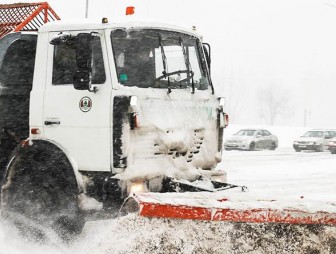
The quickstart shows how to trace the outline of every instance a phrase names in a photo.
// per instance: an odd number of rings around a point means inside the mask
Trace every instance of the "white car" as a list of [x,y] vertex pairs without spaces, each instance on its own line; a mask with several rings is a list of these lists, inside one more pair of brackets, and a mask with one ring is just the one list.
[[224,146],[225,150],[259,150],[266,149],[275,150],[278,146],[278,138],[272,134],[268,131],[263,129],[242,129],[224,142]]
[[294,141],[293,146],[296,152],[301,152],[299,151],[306,150],[323,151],[328,148],[329,142],[334,135],[335,135],[334,131],[326,130],[311,130],[307,132],[302,136]]
[[328,148],[332,154],[336,154],[336,137],[335,137],[330,140]]

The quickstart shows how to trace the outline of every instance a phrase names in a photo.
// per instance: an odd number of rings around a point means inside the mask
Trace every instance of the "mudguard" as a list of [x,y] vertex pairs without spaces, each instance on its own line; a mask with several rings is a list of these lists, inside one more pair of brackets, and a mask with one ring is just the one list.
[[[80,210],[78,200],[79,190],[75,174],[70,161],[62,150],[57,146],[45,140],[35,140],[31,145],[21,145],[16,148],[6,170],[6,175],[1,194],[1,215],[17,224],[26,231],[34,225],[36,225],[36,230],[41,227],[51,227],[64,236],[80,233],[84,225],[84,219]],[[21,220],[17,218],[26,218]]]

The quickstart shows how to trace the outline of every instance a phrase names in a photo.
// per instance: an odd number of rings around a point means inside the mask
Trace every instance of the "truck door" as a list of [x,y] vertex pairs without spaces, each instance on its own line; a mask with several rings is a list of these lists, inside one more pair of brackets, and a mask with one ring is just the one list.
[[[49,139],[61,145],[77,163],[79,170],[98,171],[110,171],[110,140],[111,94],[112,88],[107,69],[106,47],[104,41],[104,34],[92,31],[96,35],[93,39],[92,80],[92,84],[97,85],[98,91],[91,92],[87,90],[76,90],[73,85],[73,79],[76,68],[76,37],[78,33],[71,33],[71,37],[67,41],[57,45],[49,45],[48,58],[52,63],[48,69],[48,81],[46,85],[44,100],[44,111],[43,118],[45,138]],[[53,38],[60,33],[52,33],[49,37],[49,41]]]

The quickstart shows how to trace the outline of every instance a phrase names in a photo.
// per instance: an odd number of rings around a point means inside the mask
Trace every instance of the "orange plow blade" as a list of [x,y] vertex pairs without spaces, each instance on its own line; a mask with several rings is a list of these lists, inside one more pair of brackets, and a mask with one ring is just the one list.
[[[125,202],[125,209],[132,212],[137,211],[141,216],[183,219],[202,220],[239,222],[272,223],[305,224],[315,224],[336,225],[336,205],[329,203],[319,203],[315,201],[313,203],[301,200],[291,201],[259,200],[238,200],[240,199],[231,200],[227,197],[212,193],[143,193],[141,194],[134,194]],[[319,207],[319,210],[313,209],[311,207]]]

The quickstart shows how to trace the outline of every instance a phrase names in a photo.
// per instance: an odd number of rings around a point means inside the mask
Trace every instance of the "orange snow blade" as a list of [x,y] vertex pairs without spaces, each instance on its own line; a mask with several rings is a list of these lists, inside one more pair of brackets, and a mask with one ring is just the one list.
[[[210,194],[205,197],[201,197],[193,195],[189,197],[189,193],[144,193],[142,194],[135,194],[127,200],[124,209],[131,212],[138,212],[139,215],[147,217],[155,217],[200,220],[223,221],[261,223],[277,223],[300,224],[315,224],[336,225],[336,212],[320,211],[310,211],[307,209],[300,209],[295,207],[292,202],[286,209],[286,205],[273,200],[267,201],[263,200],[250,202],[244,201],[231,201],[225,197],[220,199],[209,199]],[[332,210],[336,208],[334,204],[329,204]],[[302,207],[302,202],[297,205]],[[276,207],[283,206],[280,208],[271,208]]]

